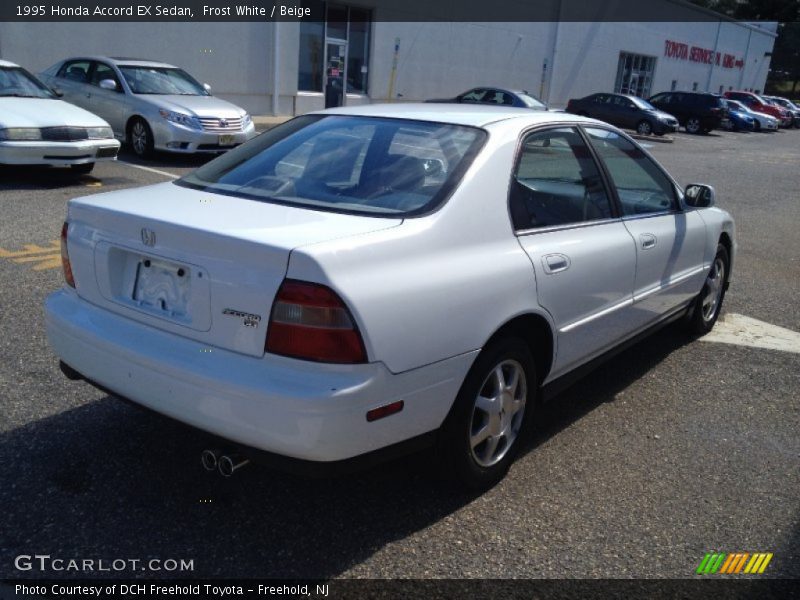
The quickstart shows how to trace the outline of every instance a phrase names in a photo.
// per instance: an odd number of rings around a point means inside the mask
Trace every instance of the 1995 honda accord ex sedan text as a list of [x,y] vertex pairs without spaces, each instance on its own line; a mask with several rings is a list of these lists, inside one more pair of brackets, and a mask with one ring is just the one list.
[[173,182],[71,200],[61,237],[67,285],[46,300],[47,332],[66,374],[217,435],[247,455],[326,470],[436,443],[449,471],[474,488],[489,486],[504,475],[534,417],[535,403],[611,352],[657,326],[681,317],[698,334],[711,330],[719,314],[735,253],[734,223],[727,212],[714,207],[714,188],[696,183],[683,190],[642,148],[614,127],[581,116],[500,107],[408,104],[335,109],[295,118]]

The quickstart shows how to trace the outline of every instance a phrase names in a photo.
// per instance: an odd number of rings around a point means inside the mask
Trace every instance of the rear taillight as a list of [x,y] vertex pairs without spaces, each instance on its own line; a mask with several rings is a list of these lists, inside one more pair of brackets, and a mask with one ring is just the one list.
[[62,264],[65,280],[68,285],[74,288],[76,288],[68,253],[67,244],[68,222],[64,222],[62,227],[60,239],[61,245],[61,254]]
[[268,352],[312,361],[334,363],[366,363],[366,354],[361,336],[345,304],[335,292],[324,285],[287,279],[280,286],[271,311],[265,350]]

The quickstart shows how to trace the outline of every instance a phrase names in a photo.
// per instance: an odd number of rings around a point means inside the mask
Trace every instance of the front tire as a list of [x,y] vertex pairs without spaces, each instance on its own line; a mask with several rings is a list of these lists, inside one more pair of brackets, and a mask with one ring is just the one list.
[[645,120],[641,120],[638,124],[636,129],[638,134],[643,135],[648,135],[652,134],[653,130],[652,126],[649,121]]
[[154,140],[151,128],[143,118],[136,118],[131,123],[129,127],[128,140],[135,154],[141,158],[149,158],[153,155],[154,147]]
[[726,290],[730,267],[729,253],[723,244],[719,244],[715,257],[701,292],[695,299],[689,322],[689,328],[692,333],[703,335],[712,330],[720,314]]
[[504,477],[519,450],[520,441],[530,419],[538,385],[533,357],[527,345],[519,338],[501,338],[483,350],[468,373],[442,429],[440,444],[445,469],[466,487],[478,490],[487,489]]

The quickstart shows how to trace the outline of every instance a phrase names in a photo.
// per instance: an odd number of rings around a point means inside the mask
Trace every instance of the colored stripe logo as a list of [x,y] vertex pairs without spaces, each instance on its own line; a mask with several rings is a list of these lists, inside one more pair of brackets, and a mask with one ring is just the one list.
[[745,552],[731,553],[720,553],[706,553],[696,571],[697,575],[718,574],[763,574],[773,557],[773,553],[749,553]]

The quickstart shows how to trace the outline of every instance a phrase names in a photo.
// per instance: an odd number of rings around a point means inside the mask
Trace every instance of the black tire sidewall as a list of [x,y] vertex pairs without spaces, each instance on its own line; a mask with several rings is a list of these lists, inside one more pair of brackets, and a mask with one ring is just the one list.
[[[146,120],[139,118],[135,118],[131,123],[129,137],[130,146],[136,156],[143,158],[147,158],[153,156],[154,146],[154,139],[152,130]],[[133,142],[133,128],[140,123],[141,123],[146,133],[146,142],[144,151],[142,153],[138,153],[135,149]]]
[[730,274],[730,258],[726,247],[720,243],[717,248],[713,261],[716,262],[717,258],[722,257],[725,271],[721,294],[712,319],[707,321],[703,317],[702,302],[705,289],[705,281],[700,293],[696,298],[692,315],[690,326],[693,332],[702,335],[711,331],[716,323],[721,313],[726,291],[727,282]]
[[[443,466],[463,485],[472,489],[487,489],[499,481],[505,475],[518,452],[530,424],[538,393],[538,383],[533,355],[526,343],[516,337],[498,339],[485,348],[479,355],[465,379],[442,429],[440,437],[440,449],[444,462]],[[518,436],[501,461],[490,467],[483,467],[474,460],[469,442],[469,430],[474,409],[474,402],[488,374],[500,363],[510,359],[519,362],[525,371],[527,390],[527,396],[522,425]]]

